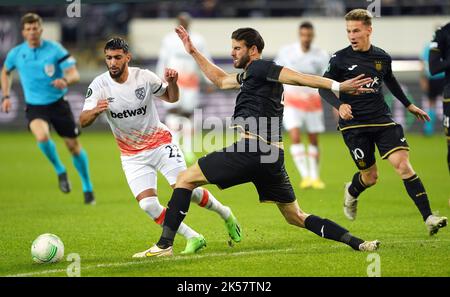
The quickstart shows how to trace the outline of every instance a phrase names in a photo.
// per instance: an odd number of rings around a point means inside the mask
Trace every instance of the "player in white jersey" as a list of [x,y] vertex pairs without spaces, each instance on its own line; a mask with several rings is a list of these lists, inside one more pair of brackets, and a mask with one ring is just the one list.
[[[168,102],[177,102],[179,95],[179,90],[177,85],[178,73],[172,69],[166,69],[164,75],[166,83],[151,71],[127,66],[131,58],[128,48],[128,44],[121,38],[114,38],[107,42],[104,51],[108,71],[96,77],[90,85],[87,92],[84,107],[79,119],[82,127],[90,126],[100,114],[104,112],[119,147],[121,154],[122,166],[129,185],[140,206],[157,224],[162,225],[166,210],[159,202],[156,191],[157,185],[157,170],[161,173],[173,188],[180,172],[187,168],[183,156],[178,147],[172,140],[172,135],[169,129],[160,122],[154,102],[156,97]],[[207,189],[197,188],[192,193],[191,200],[201,206],[218,213],[224,221],[231,239],[235,241],[240,241],[240,229],[237,221],[229,207],[223,206]],[[194,253],[205,246],[206,242],[203,236],[184,224],[177,231],[187,239],[187,244],[183,253]],[[133,256],[138,257],[146,257],[146,251]]]
[[[323,110],[320,96],[317,89],[287,85],[284,85],[284,113],[283,124],[285,128],[289,133],[292,144],[290,148],[291,154],[302,179],[300,184],[300,188],[310,188],[321,189],[325,187],[324,183],[321,181],[319,173],[319,161],[318,134],[324,132],[325,128],[324,121]],[[300,41],[281,48],[275,60],[277,64],[291,68],[299,72],[321,76],[325,72],[329,58],[326,52],[311,45],[314,38],[314,30],[313,25],[309,22],[303,22],[299,27],[299,36]],[[309,143],[307,147],[301,142],[301,133],[300,129],[304,129],[308,133]]]
[[[164,104],[168,111],[165,121],[167,125],[174,133],[175,143],[181,140],[181,147],[188,163],[193,163],[196,158],[193,152],[193,145],[192,140],[194,125],[191,118],[195,108],[199,105],[201,83],[208,85],[209,89],[213,87],[209,81],[202,73],[194,59],[184,51],[182,44],[175,32],[170,32],[162,41],[158,61],[156,67],[156,74],[161,77],[164,73],[164,68],[171,68],[176,69],[179,74],[178,81],[181,100],[174,104]],[[211,59],[206,47],[206,44],[202,36],[195,32],[191,32],[191,37],[193,42],[200,51],[206,56]],[[179,14],[177,18],[178,24],[183,26],[188,31],[191,19],[188,13],[184,12]]]

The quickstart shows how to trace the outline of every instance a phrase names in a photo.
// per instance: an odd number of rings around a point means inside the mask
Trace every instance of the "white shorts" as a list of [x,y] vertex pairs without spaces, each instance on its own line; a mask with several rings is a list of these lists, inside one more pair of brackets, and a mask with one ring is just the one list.
[[309,133],[321,133],[325,131],[324,118],[323,111],[316,111],[306,112],[296,108],[290,107],[285,107],[284,109],[283,124],[286,130],[290,130],[294,128],[299,128],[304,130]]
[[122,166],[125,175],[130,188],[134,196],[135,197],[143,191],[149,189],[157,189],[157,171],[159,171],[166,179],[170,185],[175,184],[178,174],[187,168],[182,152],[177,145],[172,143],[173,144],[165,144],[155,149],[147,150],[132,156],[121,156]]

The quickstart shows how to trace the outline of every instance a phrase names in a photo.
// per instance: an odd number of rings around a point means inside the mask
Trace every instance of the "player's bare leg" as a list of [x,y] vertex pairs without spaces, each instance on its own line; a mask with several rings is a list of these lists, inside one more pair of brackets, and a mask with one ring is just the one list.
[[438,216],[432,214],[428,197],[425,189],[420,179],[414,171],[409,161],[409,152],[405,150],[398,150],[389,155],[388,159],[397,173],[403,180],[407,193],[414,202],[421,214],[426,225],[430,235],[436,234],[440,228],[447,226],[447,218]]
[[67,148],[72,156],[72,160],[74,165],[77,170],[81,180],[84,197],[84,202],[91,205],[95,204],[95,199],[93,191],[93,186],[90,177],[88,157],[86,151],[82,147],[77,137],[73,138],[65,137],[64,140]]
[[378,172],[376,163],[367,169],[357,172],[353,177],[352,181],[345,184],[344,189],[344,204],[343,208],[345,216],[350,220],[355,220],[357,212],[357,208],[358,198],[361,193],[368,188],[376,184],[378,177]]
[[53,166],[55,171],[58,176],[58,182],[60,190],[64,193],[68,193],[71,191],[71,187],[67,177],[67,174],[65,166],[62,163],[57,152],[55,143],[53,141],[50,137],[50,132],[48,123],[42,119],[35,119],[30,122],[29,127],[35,138],[37,142],[39,147],[44,154]]
[[313,189],[324,189],[325,185],[320,178],[319,169],[319,164],[320,154],[318,144],[318,139],[319,133],[308,133],[309,144],[308,147],[308,160],[310,173],[310,177],[312,181],[311,185]]
[[370,241],[365,241],[351,235],[349,231],[330,220],[321,218],[317,216],[305,213],[300,208],[297,201],[290,203],[277,203],[278,208],[288,223],[292,225],[307,229],[312,232],[322,237],[336,241],[342,242],[350,246],[355,250],[364,251],[373,251],[379,248],[380,243],[378,240]]
[[290,152],[295,164],[298,171],[301,177],[300,188],[305,189],[312,187],[312,181],[310,177],[310,174],[308,166],[308,160],[305,145],[301,141],[301,133],[300,128],[296,127],[289,130],[289,136],[291,141]]

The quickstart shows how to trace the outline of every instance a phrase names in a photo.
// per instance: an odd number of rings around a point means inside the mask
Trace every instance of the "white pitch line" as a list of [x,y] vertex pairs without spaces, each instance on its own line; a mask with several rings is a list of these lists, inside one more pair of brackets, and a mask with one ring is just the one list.
[[[201,254],[197,254],[189,256],[180,256],[168,257],[154,258],[151,260],[138,260],[131,262],[126,262],[104,263],[88,266],[81,266],[81,270],[86,270],[98,268],[128,266],[144,264],[153,263],[156,261],[172,261],[185,260],[207,258],[211,257],[232,256],[236,257],[237,256],[257,254],[264,253],[270,253],[289,252],[295,250],[291,248],[285,249],[271,249],[263,250],[245,251],[230,253],[225,252],[217,253]],[[6,275],[6,277],[22,277],[39,275],[56,273],[65,272],[67,269],[54,269],[50,270],[46,270],[35,272],[23,273],[10,275]]]
[[[83,270],[88,270],[97,268],[114,267],[128,266],[152,263],[159,261],[172,261],[196,259],[225,256],[239,256],[266,253],[290,252],[298,249],[288,248],[286,249],[269,249],[265,250],[243,251],[230,253],[226,252],[211,253],[205,254],[196,254],[189,256],[183,256],[165,257],[142,260],[141,261],[137,260],[132,262],[125,262],[103,263],[95,265],[85,266],[80,267]],[[450,239],[439,239],[435,240],[423,239],[417,240],[410,240],[388,241],[382,241],[382,247],[384,243],[391,245],[394,244],[417,243],[430,243],[449,242]],[[21,277],[32,276],[56,273],[65,272],[67,269],[54,269],[50,270],[46,270],[35,272],[24,273],[9,275],[4,276],[6,277]],[[342,245],[333,245],[328,248],[342,248]],[[311,244],[310,248],[319,245],[317,244]]]

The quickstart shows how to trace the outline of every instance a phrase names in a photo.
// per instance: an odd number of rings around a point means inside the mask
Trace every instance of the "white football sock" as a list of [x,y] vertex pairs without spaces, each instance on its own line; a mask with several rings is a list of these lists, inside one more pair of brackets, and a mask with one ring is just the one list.
[[292,144],[290,147],[290,152],[302,179],[305,179],[310,177],[310,173],[308,169],[307,162],[306,152],[304,144]]
[[[155,196],[151,197],[146,197],[140,200],[139,205],[150,217],[153,220],[158,224],[162,226],[165,217],[166,209],[159,202],[158,197]],[[183,236],[187,239],[194,237],[199,236],[199,234],[184,223],[182,222],[179,228],[178,227],[177,233]]]
[[225,220],[230,216],[231,212],[230,208],[222,204],[206,189],[199,187],[198,187],[194,189],[192,193],[191,200],[192,201],[196,203],[200,206],[215,212],[217,213]]
[[308,159],[310,174],[311,179],[313,180],[317,180],[319,177],[318,155],[319,154],[318,147],[310,144],[308,146]]

